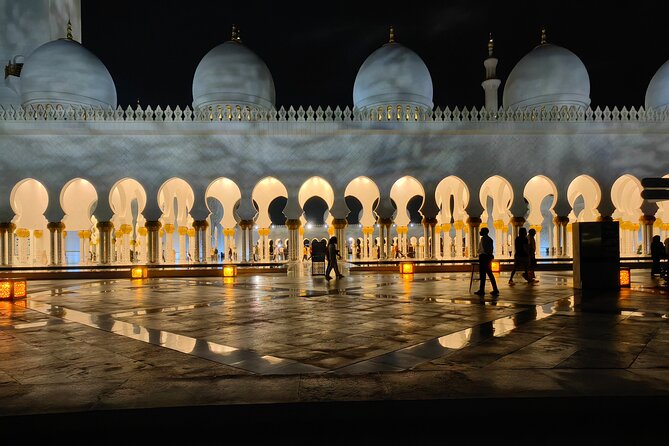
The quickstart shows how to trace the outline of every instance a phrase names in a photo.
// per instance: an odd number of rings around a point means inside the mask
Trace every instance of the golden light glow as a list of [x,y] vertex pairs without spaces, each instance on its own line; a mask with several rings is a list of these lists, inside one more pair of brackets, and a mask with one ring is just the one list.
[[27,281],[24,279],[0,279],[0,299],[4,299],[25,298],[27,295]]
[[223,277],[235,277],[237,274],[237,270],[236,266],[232,265],[227,265],[223,267]]
[[631,283],[631,278],[630,269],[628,268],[621,268],[620,271],[619,279],[619,283],[621,287],[630,287]]
[[15,280],[13,285],[13,297],[16,298],[25,298],[27,295],[27,282],[24,280]]
[[403,274],[413,274],[414,272],[414,264],[411,262],[400,262],[400,273]]
[[140,279],[147,278],[148,276],[148,268],[145,266],[136,266],[131,269],[131,278],[134,279]]
[[496,272],[500,272],[500,262],[498,261],[492,261],[491,264],[491,269],[493,273]]
[[12,282],[6,279],[0,282],[0,298],[4,299],[8,299],[11,298],[12,292]]

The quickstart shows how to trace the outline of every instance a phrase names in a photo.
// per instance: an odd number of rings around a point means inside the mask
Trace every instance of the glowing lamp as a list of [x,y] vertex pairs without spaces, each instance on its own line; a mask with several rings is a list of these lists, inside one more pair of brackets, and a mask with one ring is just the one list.
[[14,279],[4,278],[0,280],[0,299],[8,299],[25,298],[27,295],[27,281],[24,279]]
[[491,271],[494,272],[500,272],[500,262],[498,261],[493,260],[491,263]]
[[630,268],[629,268],[623,267],[625,268],[620,268],[619,277],[619,283],[621,287],[630,287],[631,285],[631,277]]
[[223,277],[235,277],[237,274],[237,267],[233,265],[225,265],[223,268]]
[[131,269],[131,278],[134,279],[143,279],[148,277],[148,267],[146,266],[136,266]]
[[413,274],[414,272],[414,263],[412,262],[400,262],[400,273],[403,274]]

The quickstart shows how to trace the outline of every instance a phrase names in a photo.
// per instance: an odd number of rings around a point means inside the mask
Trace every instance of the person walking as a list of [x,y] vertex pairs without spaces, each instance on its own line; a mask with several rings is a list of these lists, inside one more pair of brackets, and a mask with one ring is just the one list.
[[522,227],[519,230],[518,235],[514,241],[514,265],[508,283],[512,286],[514,283],[513,278],[517,270],[522,269],[523,271],[522,277],[529,281],[528,270],[529,249],[528,244],[527,232],[526,228]]
[[537,263],[536,258],[536,239],[535,241],[536,230],[532,228],[528,232],[528,272],[527,274],[529,282],[536,282],[535,268]]
[[652,239],[651,246],[651,256],[652,260],[651,277],[655,277],[657,275],[661,275],[661,260],[667,256],[666,253],[664,244],[663,244],[659,235],[655,235]]
[[326,251],[327,269],[326,267],[325,277],[327,280],[331,280],[330,273],[333,269],[337,278],[345,277],[339,272],[337,260],[341,258],[339,251],[337,248],[337,236],[332,236],[329,240]]
[[490,280],[492,287],[491,295],[496,296],[499,294],[495,278],[492,271],[491,264],[494,257],[494,244],[492,238],[488,236],[489,229],[485,227],[480,230],[481,237],[479,241],[478,251],[479,259],[479,265],[480,285],[479,290],[474,293],[482,297],[485,295],[485,286],[486,274]]

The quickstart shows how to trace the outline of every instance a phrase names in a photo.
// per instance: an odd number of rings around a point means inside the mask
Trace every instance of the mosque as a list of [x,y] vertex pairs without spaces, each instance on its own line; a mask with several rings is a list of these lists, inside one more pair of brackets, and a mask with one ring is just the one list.
[[[352,90],[353,108],[277,107],[272,72],[233,28],[231,39],[213,47],[193,70],[192,107],[119,107],[115,84],[103,61],[87,50],[77,33],[81,23],[78,1],[51,2],[32,0],[17,2],[15,10],[32,7],[31,22],[2,27],[0,53],[8,61],[0,93],[0,266],[212,262],[212,253],[235,253],[224,261],[299,261],[305,241],[337,234],[342,252],[349,249],[353,258],[372,261],[392,258],[395,249],[420,259],[467,259],[475,254],[479,227],[489,226],[497,257],[510,256],[513,236],[521,226],[536,228],[539,238],[537,256],[571,257],[571,226],[576,221],[618,220],[621,256],[646,255],[651,235],[669,236],[669,204],[641,199],[641,178],[669,176],[665,161],[669,152],[669,61],[649,81],[644,104],[628,109],[590,108],[590,79],[585,64],[575,53],[550,41],[544,31],[512,69],[501,93],[492,38],[482,72],[482,107],[478,108],[444,108],[433,104],[433,86],[428,63],[396,39],[392,27],[387,38],[379,35],[379,48],[361,62]],[[327,207],[321,220],[307,221],[305,210],[315,200]],[[281,258],[269,254],[278,246],[287,248]]]

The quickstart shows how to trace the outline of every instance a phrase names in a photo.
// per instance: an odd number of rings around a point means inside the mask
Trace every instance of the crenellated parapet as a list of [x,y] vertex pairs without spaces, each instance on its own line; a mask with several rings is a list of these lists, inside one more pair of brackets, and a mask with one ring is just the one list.
[[54,106],[41,104],[16,107],[9,105],[0,107],[0,121],[101,121],[122,122],[135,121],[158,122],[240,122],[385,122],[558,122],[663,122],[669,120],[669,109],[660,110],[630,107],[591,108],[568,107],[545,109],[500,109],[496,111],[490,111],[482,107],[478,109],[474,107],[437,108],[427,111],[416,107],[400,105],[361,111],[338,107],[332,108],[293,107],[268,110],[225,104],[201,110],[194,110],[189,107],[183,109],[178,106],[174,108],[150,107],[104,108],[82,107],[58,104]]

